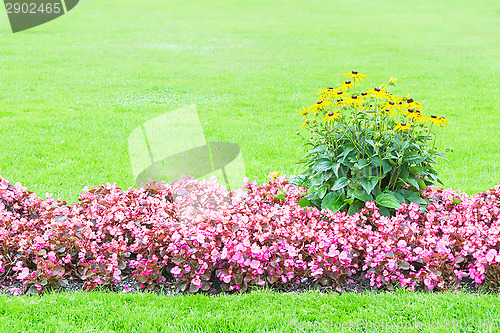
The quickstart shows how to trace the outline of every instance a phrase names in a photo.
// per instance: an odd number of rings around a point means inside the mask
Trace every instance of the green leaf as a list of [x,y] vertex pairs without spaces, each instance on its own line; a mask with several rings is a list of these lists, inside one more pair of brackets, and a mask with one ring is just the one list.
[[381,162],[380,159],[381,158],[377,156],[373,156],[370,158],[370,162],[372,166],[379,167]]
[[322,172],[333,169],[332,168],[333,164],[330,160],[325,159],[321,159],[315,164],[313,168],[318,172]]
[[390,217],[390,210],[389,212],[388,208],[381,206],[383,207],[379,207],[379,213],[384,216],[389,217]]
[[299,187],[308,187],[309,183],[306,176],[304,175],[299,175],[290,179],[290,183]]
[[385,174],[391,170],[392,170],[393,167],[389,161],[384,159],[382,162],[382,170],[383,174]]
[[327,190],[327,186],[323,186],[319,188],[318,193],[319,198],[322,199],[326,194]]
[[323,209],[334,203],[338,201],[340,201],[341,197],[340,195],[334,192],[330,192],[325,196],[324,197],[321,203],[321,208]]
[[419,186],[419,190],[425,190],[427,187],[423,179],[419,179],[418,182]]
[[381,193],[376,197],[375,201],[378,205],[383,206],[389,208],[399,209],[400,208],[400,204],[399,202],[393,193],[389,191],[390,192]]
[[367,159],[363,158],[361,159],[357,162],[357,166],[360,170],[361,169],[369,165],[370,165],[370,164]]
[[311,182],[310,180],[311,187],[316,186],[318,186],[322,185],[323,182],[321,178],[321,174],[319,175],[317,175],[311,179]]
[[342,153],[339,154],[339,157],[344,157],[348,155],[353,149],[354,151],[354,146],[349,146],[345,148],[342,152]]
[[270,197],[276,198],[281,200],[285,200],[286,198],[285,194],[281,193],[282,194],[275,195]]
[[322,145],[320,146],[319,146],[309,151],[306,155],[307,156],[317,153],[326,151],[327,147],[326,145]]
[[341,196],[333,192],[330,192],[329,194],[324,197],[321,203],[321,209],[328,209],[334,212],[338,211],[347,205],[341,198]]
[[401,194],[397,192],[394,192],[394,195],[400,203],[402,203],[406,202],[405,197]]
[[378,183],[379,178],[377,177],[372,177],[371,179],[363,178],[361,178],[361,184],[366,193],[370,194],[376,186]]
[[335,164],[334,164],[332,168],[334,172],[336,177],[340,176],[338,174],[339,168],[341,165],[341,163],[337,163]]
[[302,198],[298,203],[299,206],[303,207],[307,207],[312,205],[310,200],[308,200],[304,198]]
[[361,201],[357,200],[355,201],[354,201],[352,205],[350,205],[348,212],[349,215],[353,216],[355,213],[360,212],[361,209],[365,207],[365,203]]
[[364,190],[359,189],[353,191],[353,195],[358,199],[363,202],[373,201],[373,196],[364,191]]
[[464,200],[462,200],[458,198],[453,198],[453,202],[454,204],[458,204],[462,202]]
[[337,179],[334,184],[331,190],[333,191],[337,191],[347,186],[348,184],[348,179],[345,177],[340,177],[342,178]]
[[442,153],[438,152],[437,151],[434,155],[441,158],[447,160],[445,161],[449,161]]
[[405,155],[403,160],[408,163],[411,164],[419,164],[425,161],[428,157],[429,156],[422,156],[416,153],[410,153]]
[[420,194],[409,190],[401,189],[397,191],[406,198],[405,199],[409,202],[416,202],[420,204],[427,204],[428,202],[420,196]]
[[321,178],[323,182],[327,182],[331,178],[333,173],[332,170],[328,170],[328,171],[322,173]]
[[409,183],[413,186],[418,190],[419,189],[419,185],[416,179],[412,177],[410,177],[406,179],[403,180]]

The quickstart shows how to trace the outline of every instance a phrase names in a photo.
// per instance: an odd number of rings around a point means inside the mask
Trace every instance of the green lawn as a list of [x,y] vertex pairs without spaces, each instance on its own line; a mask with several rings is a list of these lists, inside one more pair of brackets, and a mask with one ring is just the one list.
[[[176,1],[84,0],[67,15],[34,29],[12,34],[5,14],[0,15],[0,167],[1,175],[12,182],[19,182],[41,195],[47,192],[72,202],[83,187],[114,181],[124,188],[134,185],[127,147],[127,137],[132,130],[146,121],[176,108],[196,103],[207,141],[232,141],[241,147],[249,179],[261,181],[274,169],[289,175],[301,172],[293,163],[304,153],[297,149],[301,143],[295,133],[301,122],[296,110],[315,101],[317,89],[340,82],[339,73],[355,70],[369,75],[368,83],[377,85],[392,76],[398,77],[398,86],[392,91],[423,102],[428,114],[449,116],[450,128],[439,131],[438,142],[439,149],[454,148],[440,168],[446,186],[472,194],[492,187],[500,182],[500,38],[500,2],[495,0],[387,1],[290,1]],[[206,331],[315,331],[310,321],[344,322],[372,318],[402,322],[465,319],[477,322],[499,317],[498,296],[398,294],[323,296],[314,293],[297,295],[260,292],[255,294],[209,298],[202,296],[172,298],[149,295],[120,295],[96,294],[48,295],[41,298],[0,296],[0,328],[7,332],[35,330],[60,332],[123,331]]]
[[438,146],[443,150],[448,147],[455,149],[441,169],[446,186],[472,194],[490,188],[500,181],[500,120],[499,103],[500,5],[499,1],[336,1],[329,4],[324,1],[159,1],[102,0],[82,2],[70,13],[45,25],[16,34],[10,32],[6,16],[2,15],[0,54],[0,171],[10,181],[18,181],[41,195],[48,192],[74,202],[83,186],[114,182],[125,188],[134,185],[127,148],[127,138],[132,129],[154,117],[181,106],[196,104],[208,141],[230,141],[241,146],[249,179],[262,181],[275,169],[287,174],[298,174],[300,170],[293,164],[303,153],[297,149],[301,141],[294,134],[301,122],[296,110],[315,101],[317,89],[339,82],[339,73],[354,69],[367,74],[372,85],[384,82],[392,75],[399,79],[395,93],[409,93],[414,99],[424,102],[428,113],[449,116],[450,128],[440,132]]
[[47,295],[40,297],[12,297],[0,296],[0,331],[5,332],[37,331],[44,332],[222,332],[377,332],[496,332],[500,330],[500,299],[498,295],[477,295],[448,293],[436,294],[426,294],[400,291],[389,294],[323,294],[316,292],[278,294],[264,290],[258,290],[249,294],[213,297],[201,295],[186,297],[159,296],[155,294],[114,294],[98,292]]

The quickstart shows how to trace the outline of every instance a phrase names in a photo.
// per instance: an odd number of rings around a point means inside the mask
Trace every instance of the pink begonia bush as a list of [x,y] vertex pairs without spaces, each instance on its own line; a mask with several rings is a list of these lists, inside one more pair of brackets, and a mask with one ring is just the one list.
[[[365,207],[355,216],[296,205],[306,190],[290,184],[284,175],[260,185],[252,181],[236,191],[227,191],[214,180],[198,181],[184,177],[173,183],[151,182],[142,187],[123,191],[112,183],[84,190],[78,202],[70,206],[47,195],[45,199],[39,198],[18,183],[13,185],[0,177],[0,290],[7,290],[22,281],[22,289],[13,289],[15,294],[27,292],[43,292],[51,288],[57,289],[82,281],[86,290],[117,284],[126,276],[134,278],[138,289],[156,290],[161,286],[176,286],[178,291],[200,292],[219,288],[226,291],[246,291],[249,286],[270,286],[290,290],[307,282],[341,289],[361,276],[369,279],[374,288],[406,287],[410,289],[439,290],[458,287],[465,276],[477,284],[500,288],[500,186],[471,197],[459,192],[431,187],[421,193],[429,201],[424,214],[416,203],[405,204],[390,218],[381,216],[373,202],[367,202]],[[286,199],[275,198],[282,190],[286,193]]]

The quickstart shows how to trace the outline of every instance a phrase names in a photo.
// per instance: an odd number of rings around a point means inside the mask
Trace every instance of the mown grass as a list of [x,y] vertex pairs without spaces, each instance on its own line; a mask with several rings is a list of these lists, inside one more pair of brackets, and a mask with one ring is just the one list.
[[75,200],[83,186],[115,181],[124,188],[134,185],[127,148],[127,138],[131,130],[149,119],[181,106],[196,104],[208,142],[227,141],[240,145],[250,180],[265,181],[269,172],[275,169],[287,174],[296,174],[300,171],[294,163],[302,154],[295,132],[302,122],[296,111],[300,106],[314,103],[317,89],[339,82],[339,73],[355,70],[368,74],[372,85],[384,82],[392,75],[400,79],[395,93],[409,93],[415,99],[425,103],[428,113],[449,116],[450,128],[440,131],[438,146],[442,151],[451,146],[454,150],[440,168],[445,185],[471,194],[485,190],[499,183],[500,163],[499,63],[500,45],[498,41],[500,5],[497,1],[346,1],[252,1],[248,2],[202,1],[159,1],[104,0],[82,2],[67,15],[34,29],[12,35],[5,16],[1,21],[0,70],[0,170],[7,179],[20,182],[42,195],[47,191],[70,201]]
[[0,330],[7,332],[35,331],[52,332],[323,332],[327,331],[340,332],[496,332],[500,328],[500,300],[498,295],[482,295],[445,293],[429,294],[399,290],[393,293],[341,294],[328,294],[311,291],[303,293],[277,293],[260,289],[246,294],[211,296],[199,295],[179,297],[161,296],[149,293],[141,294],[114,294],[102,292],[73,293],[44,295],[39,297],[12,297],[0,296]]
[[[439,168],[447,186],[472,194],[492,187],[500,181],[499,45],[500,3],[494,0],[426,1],[265,1],[229,2],[216,0],[159,1],[104,0],[81,2],[71,13],[43,26],[17,34],[10,33],[5,14],[0,22],[0,171],[9,181],[19,182],[42,195],[46,192],[73,202],[82,188],[115,181],[124,188],[134,185],[127,148],[127,138],[131,130],[157,115],[192,103],[196,104],[208,142],[231,141],[241,146],[249,178],[263,182],[270,171],[296,175],[300,170],[292,164],[302,155],[295,132],[300,123],[295,109],[314,102],[317,89],[339,82],[339,73],[355,70],[368,74],[373,86],[395,75],[399,80],[395,93],[409,93],[416,101],[423,101],[428,113],[449,116],[450,128],[439,131],[439,149],[454,148]],[[41,297],[0,297],[0,330],[7,332],[35,331],[54,332],[159,332],[312,331],[337,330],[334,323],[364,320],[376,322],[431,323],[459,320],[476,326],[463,329],[427,327],[414,332],[459,331],[488,332],[488,327],[477,326],[499,316],[498,295],[400,293],[359,295],[281,294],[262,291],[254,293],[219,297],[193,296],[168,297],[149,294],[123,295],[88,293],[45,295]],[[362,326],[351,331],[392,331]],[[307,324],[324,322],[326,326]]]

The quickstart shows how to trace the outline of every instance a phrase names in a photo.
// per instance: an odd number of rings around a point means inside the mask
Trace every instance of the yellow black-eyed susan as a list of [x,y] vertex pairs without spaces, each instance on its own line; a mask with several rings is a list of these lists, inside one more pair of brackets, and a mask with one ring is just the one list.
[[339,90],[345,91],[349,90],[354,87],[355,83],[351,81],[345,81],[345,82],[339,85]]
[[431,115],[430,117],[426,118],[426,122],[429,122],[433,124],[438,126],[442,126],[441,122],[437,116],[435,115]]
[[379,99],[383,99],[387,97],[387,93],[385,89],[378,87],[374,87],[376,88],[370,89],[368,91],[371,95],[378,98]]
[[297,111],[298,114],[304,116],[305,116],[310,112],[304,107],[303,107]]
[[339,112],[335,111],[332,111],[327,114],[326,115],[323,120],[324,122],[335,121],[333,120],[337,119],[341,118],[341,114]]
[[344,99],[343,104],[344,105],[352,107],[357,107],[365,102],[363,99],[358,97],[358,96],[354,94]]
[[399,131],[407,131],[411,129],[411,125],[408,123],[400,123],[395,126],[394,130]]
[[385,102],[381,105],[384,112],[395,115],[397,114],[399,109],[398,104],[397,105],[394,101],[390,100]]
[[357,83],[359,82],[363,82],[367,76],[368,75],[361,74],[356,71],[352,71],[351,73],[344,73],[340,74],[343,75],[353,80]]
[[422,103],[415,102],[412,98],[410,98],[406,100],[406,104],[405,107],[411,109],[416,109],[421,110],[421,107]]
[[446,118],[444,117],[438,117],[438,119],[441,123],[441,126],[446,125],[448,128],[448,122]]

